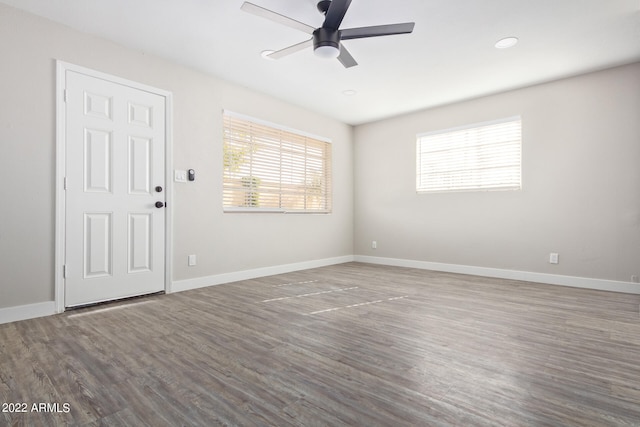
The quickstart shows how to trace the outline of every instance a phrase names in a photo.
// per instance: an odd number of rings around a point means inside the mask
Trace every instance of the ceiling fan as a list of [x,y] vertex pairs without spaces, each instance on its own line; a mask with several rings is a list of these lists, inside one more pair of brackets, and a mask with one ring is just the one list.
[[241,7],[243,11],[257,15],[312,35],[310,39],[304,41],[266,55],[270,59],[279,59],[313,45],[315,55],[326,58],[337,58],[347,69],[358,64],[341,42],[345,40],[412,33],[415,22],[343,29],[339,28],[352,0],[320,0],[317,4],[317,9],[326,16],[321,28],[316,28],[249,2],[244,2]]

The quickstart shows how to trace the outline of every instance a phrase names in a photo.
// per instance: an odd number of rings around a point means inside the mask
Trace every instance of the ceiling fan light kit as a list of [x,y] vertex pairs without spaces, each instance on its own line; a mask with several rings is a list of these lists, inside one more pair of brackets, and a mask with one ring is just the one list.
[[312,38],[266,55],[271,59],[279,59],[313,45],[315,55],[324,58],[337,58],[346,69],[358,64],[341,42],[345,40],[412,33],[415,23],[392,24],[355,28],[340,30],[340,26],[352,0],[322,0],[317,3],[317,9],[326,16],[322,26],[317,29],[288,17],[264,8],[249,2],[244,2],[240,9],[253,14],[310,34]]
[[322,58],[336,58],[339,56],[340,52],[339,48],[329,45],[325,45],[327,46],[319,46],[314,48],[314,54],[319,57]]

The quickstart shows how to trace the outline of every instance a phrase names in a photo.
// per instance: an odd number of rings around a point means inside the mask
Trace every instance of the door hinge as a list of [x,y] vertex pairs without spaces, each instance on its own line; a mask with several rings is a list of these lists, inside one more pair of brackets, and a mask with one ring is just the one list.
[[63,269],[62,274],[64,279],[66,279],[66,265],[63,265]]
[[65,176],[63,179],[63,189],[66,190],[67,190],[67,179]]
[[68,99],[67,95],[67,91],[65,88],[63,91],[63,99],[65,103],[66,103]]

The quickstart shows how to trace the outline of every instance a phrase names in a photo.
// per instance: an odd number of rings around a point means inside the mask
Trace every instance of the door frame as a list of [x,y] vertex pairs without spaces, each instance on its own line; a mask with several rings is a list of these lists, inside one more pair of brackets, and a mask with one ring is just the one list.
[[55,253],[54,268],[55,272],[54,287],[54,296],[56,312],[60,313],[65,311],[65,283],[64,272],[66,248],[66,231],[65,227],[66,209],[65,184],[66,158],[66,71],[72,71],[155,94],[165,98],[165,184],[166,188],[165,199],[168,206],[165,212],[165,257],[164,288],[166,293],[170,293],[172,288],[172,229],[173,207],[173,182],[171,172],[173,168],[172,148],[173,110],[172,93],[168,91],[80,66],[62,61],[56,59],[56,162],[55,199],[56,203],[55,216]]

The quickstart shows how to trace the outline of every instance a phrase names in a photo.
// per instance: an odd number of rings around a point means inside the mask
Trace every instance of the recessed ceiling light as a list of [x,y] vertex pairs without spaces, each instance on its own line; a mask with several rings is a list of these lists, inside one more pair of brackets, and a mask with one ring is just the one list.
[[262,58],[270,60],[272,60],[274,59],[268,56],[276,51],[273,50],[265,50],[261,52],[261,54]]
[[499,49],[505,49],[513,46],[517,44],[518,42],[518,38],[514,37],[507,37],[500,40],[495,43],[495,47]]
[[344,90],[342,93],[343,95],[348,96],[353,96],[357,94],[357,91],[352,89],[348,89],[350,90]]

